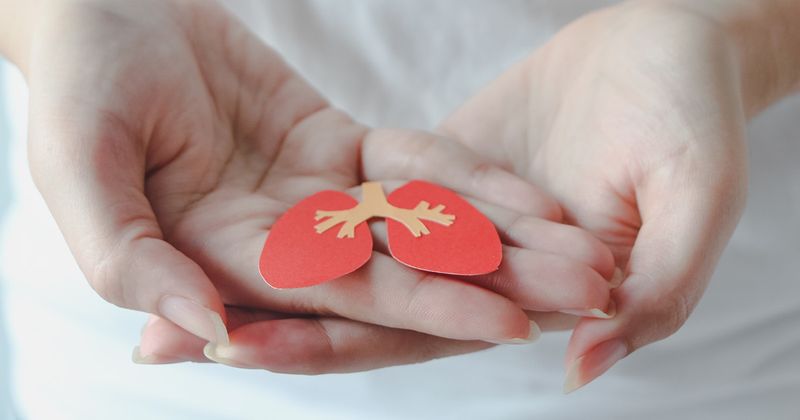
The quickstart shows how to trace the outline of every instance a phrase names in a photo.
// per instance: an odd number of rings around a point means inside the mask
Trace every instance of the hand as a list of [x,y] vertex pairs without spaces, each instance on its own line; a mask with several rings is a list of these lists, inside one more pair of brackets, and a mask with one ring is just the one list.
[[746,195],[747,155],[744,126],[747,110],[742,100],[737,51],[715,21],[694,10],[658,2],[635,2],[594,13],[571,24],[540,49],[489,85],[443,123],[440,131],[458,139],[499,166],[511,169],[552,193],[563,207],[566,221],[593,233],[612,249],[616,263],[625,270],[625,282],[611,294],[617,306],[617,316],[611,320],[583,319],[574,330],[566,356],[567,373],[566,391],[570,391],[594,379],[626,355],[647,344],[666,337],[680,328],[699,300],[740,215]]
[[[349,371],[422,360],[487,347],[483,341],[512,342],[534,337],[538,332],[522,309],[602,314],[608,304],[608,282],[614,271],[611,251],[589,235],[573,227],[556,224],[561,212],[553,200],[516,176],[485,163],[461,146],[425,133],[366,129],[330,106],[272,52],[214,3],[186,1],[118,1],[54,2],[43,8],[25,66],[30,89],[30,158],[33,175],[85,275],[99,294],[114,304],[159,315],[153,329],[168,321],[175,335],[144,342],[138,357],[149,360],[198,356],[205,341],[215,343],[206,349],[210,356],[231,364],[295,372]],[[256,272],[258,256],[272,222],[295,202],[322,189],[350,190],[364,179],[383,181],[424,178],[456,190],[482,209],[503,231],[506,258],[499,272],[467,281],[407,269],[385,255],[385,242],[379,235],[377,250],[366,267],[348,276],[307,290],[276,291],[268,287]],[[278,341],[285,352],[270,359],[263,349]],[[183,354],[160,353],[175,339]],[[230,342],[222,320],[229,309]],[[203,339],[193,341],[174,325]]]

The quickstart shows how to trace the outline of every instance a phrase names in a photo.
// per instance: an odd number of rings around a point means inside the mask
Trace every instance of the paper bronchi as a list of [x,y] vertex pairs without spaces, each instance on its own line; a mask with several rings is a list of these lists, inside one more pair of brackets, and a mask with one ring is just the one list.
[[431,183],[416,180],[408,183],[394,191],[386,197],[379,183],[369,182],[362,184],[362,201],[358,202],[347,194],[337,191],[321,191],[299,202],[280,217],[271,228],[262,252],[259,265],[260,273],[269,285],[277,289],[308,287],[352,273],[365,264],[372,255],[372,236],[366,221],[374,217],[386,218],[389,250],[393,258],[412,268],[437,273],[468,276],[485,274],[496,271],[502,259],[502,248],[498,234],[491,222],[472,205],[452,191]]

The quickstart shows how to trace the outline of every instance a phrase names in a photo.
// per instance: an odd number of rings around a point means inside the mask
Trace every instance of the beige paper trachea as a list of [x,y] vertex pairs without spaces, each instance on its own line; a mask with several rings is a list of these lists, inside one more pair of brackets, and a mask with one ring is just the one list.
[[361,185],[362,191],[362,201],[355,207],[351,209],[334,211],[318,210],[315,215],[315,220],[322,222],[314,226],[316,232],[320,234],[337,225],[344,223],[337,234],[337,238],[354,238],[356,226],[373,217],[389,218],[401,223],[408,228],[414,237],[418,237],[431,233],[421,220],[427,220],[449,227],[455,220],[455,215],[442,213],[445,207],[444,205],[438,205],[432,208],[428,202],[420,201],[414,209],[406,209],[393,206],[387,200],[380,183],[374,182],[366,182]]

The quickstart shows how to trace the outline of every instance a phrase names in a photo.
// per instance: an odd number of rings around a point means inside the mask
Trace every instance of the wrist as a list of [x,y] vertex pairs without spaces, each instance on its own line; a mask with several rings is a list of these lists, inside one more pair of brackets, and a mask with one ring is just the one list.
[[738,51],[741,68],[742,93],[748,114],[753,115],[785,96],[796,91],[800,83],[800,27],[797,23],[800,19],[800,3],[796,0],[774,0],[760,1],[744,0],[735,2],[740,4],[726,18],[725,27]]
[[743,106],[748,116],[752,116],[800,87],[800,24],[800,3],[796,0],[708,0],[704,1],[688,0],[663,0],[663,2],[678,6],[689,12],[710,20],[716,25],[733,48],[739,68]]

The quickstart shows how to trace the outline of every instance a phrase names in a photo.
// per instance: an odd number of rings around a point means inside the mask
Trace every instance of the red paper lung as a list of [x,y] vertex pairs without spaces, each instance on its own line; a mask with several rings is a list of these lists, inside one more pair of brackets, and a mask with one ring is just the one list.
[[359,203],[345,193],[334,191],[323,191],[304,199],[281,216],[271,228],[261,255],[259,267],[262,277],[274,288],[295,288],[311,286],[346,275],[358,269],[368,261],[372,252],[372,238],[367,223],[360,223],[355,228],[354,238],[338,238],[339,226],[318,234],[314,227],[319,223],[315,218],[317,210],[344,210],[353,208]]
[[388,195],[388,202],[397,207],[410,209],[416,207],[420,201],[426,201],[433,206],[444,205],[442,212],[455,216],[454,222],[449,226],[427,221],[422,221],[431,233],[415,237],[403,224],[391,219],[387,219],[389,250],[395,259],[411,267],[432,272],[457,275],[479,275],[496,271],[502,259],[502,247],[497,231],[491,222],[473,206],[453,192],[437,185],[421,181],[412,181]]

